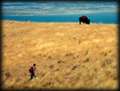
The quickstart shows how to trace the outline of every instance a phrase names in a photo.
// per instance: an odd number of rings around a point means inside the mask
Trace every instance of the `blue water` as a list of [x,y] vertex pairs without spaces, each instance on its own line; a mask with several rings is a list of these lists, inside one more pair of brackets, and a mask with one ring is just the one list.
[[96,23],[117,23],[118,18],[117,15],[117,3],[115,2],[36,2],[38,3],[32,2],[5,2],[7,3],[3,3],[2,8],[3,13],[2,19],[7,20],[27,21],[38,22],[78,22],[79,17],[83,15],[87,15],[90,18],[91,22]]

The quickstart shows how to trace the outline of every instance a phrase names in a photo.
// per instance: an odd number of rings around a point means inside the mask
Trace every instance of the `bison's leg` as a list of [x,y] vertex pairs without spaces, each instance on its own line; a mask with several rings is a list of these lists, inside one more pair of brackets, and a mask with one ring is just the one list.
[[79,20],[79,24],[81,24],[81,17]]
[[90,24],[90,19],[88,19],[87,24]]
[[82,21],[79,21],[79,23],[80,25]]

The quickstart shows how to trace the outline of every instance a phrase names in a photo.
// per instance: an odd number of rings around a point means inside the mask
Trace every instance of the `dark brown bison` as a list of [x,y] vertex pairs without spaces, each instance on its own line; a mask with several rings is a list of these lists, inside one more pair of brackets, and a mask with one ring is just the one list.
[[90,24],[90,19],[86,16],[82,16],[80,17],[79,18],[79,24],[81,24],[81,22],[86,24]]

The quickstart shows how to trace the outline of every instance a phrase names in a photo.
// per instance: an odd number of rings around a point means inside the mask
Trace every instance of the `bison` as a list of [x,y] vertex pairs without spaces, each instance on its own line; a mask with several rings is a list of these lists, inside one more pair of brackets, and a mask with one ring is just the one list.
[[86,16],[82,16],[80,17],[79,18],[79,24],[81,24],[81,22],[86,24],[90,24],[90,19]]

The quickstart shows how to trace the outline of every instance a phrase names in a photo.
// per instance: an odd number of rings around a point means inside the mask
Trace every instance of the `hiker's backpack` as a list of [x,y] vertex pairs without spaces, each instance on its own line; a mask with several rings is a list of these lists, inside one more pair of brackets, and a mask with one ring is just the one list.
[[32,66],[29,70],[30,74],[31,73],[33,72],[33,68]]

